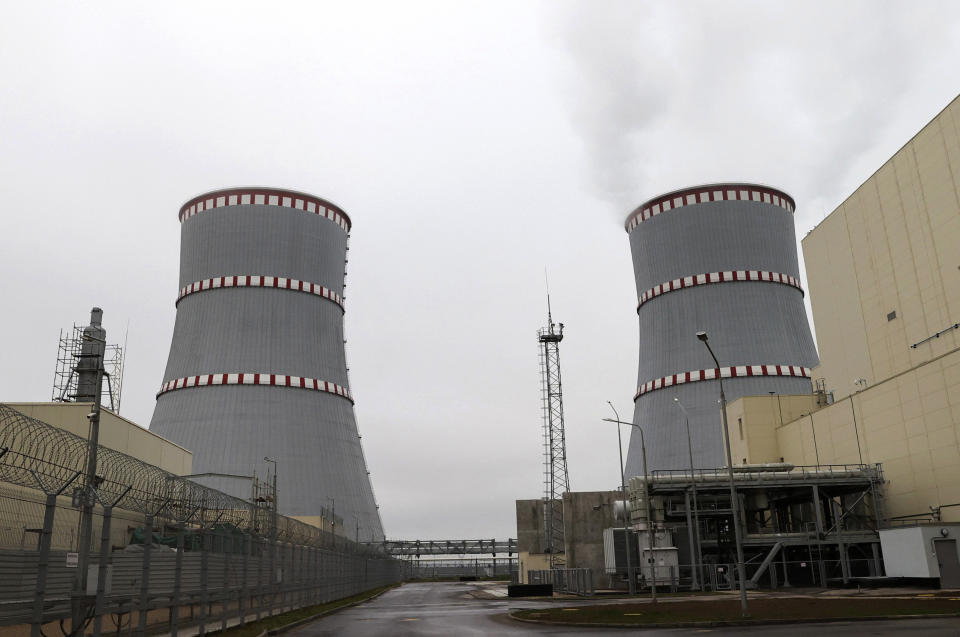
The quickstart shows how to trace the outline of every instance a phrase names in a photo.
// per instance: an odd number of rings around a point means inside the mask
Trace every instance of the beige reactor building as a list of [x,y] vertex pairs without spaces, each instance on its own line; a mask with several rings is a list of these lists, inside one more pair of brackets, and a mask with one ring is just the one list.
[[735,463],[789,462],[795,465],[881,463],[885,480],[884,517],[890,520],[960,521],[960,173],[960,96],[954,100],[801,241],[821,364],[813,369],[814,396],[747,396],[729,405],[731,449]]

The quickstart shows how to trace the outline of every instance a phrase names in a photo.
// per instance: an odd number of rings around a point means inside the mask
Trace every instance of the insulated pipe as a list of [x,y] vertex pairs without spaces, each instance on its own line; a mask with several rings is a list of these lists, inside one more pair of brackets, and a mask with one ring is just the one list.
[[[867,470],[842,470],[838,471],[817,470],[802,472],[788,471],[780,472],[763,472],[755,474],[739,473],[734,472],[734,480],[738,482],[764,482],[784,480],[791,481],[806,481],[812,478],[860,478],[867,479],[871,476]],[[650,476],[650,485],[663,484],[680,484],[692,482],[691,474],[687,472],[664,475]],[[724,471],[697,472],[694,477],[701,484],[706,481],[728,481],[728,474]],[[643,476],[630,477],[631,487],[635,482],[642,490]]]

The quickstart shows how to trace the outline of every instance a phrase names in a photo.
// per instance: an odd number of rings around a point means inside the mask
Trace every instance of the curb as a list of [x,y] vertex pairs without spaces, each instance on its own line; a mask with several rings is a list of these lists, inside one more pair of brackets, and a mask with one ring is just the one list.
[[394,586],[386,589],[367,598],[360,600],[331,609],[326,610],[311,616],[297,620],[289,624],[263,631],[256,637],[271,637],[282,634],[289,631],[311,622],[342,610],[354,607],[373,600],[398,586]]
[[517,617],[511,612],[507,616],[515,621],[533,624],[570,627],[593,628],[663,629],[670,628],[704,628],[772,625],[805,624],[869,621],[879,621],[907,619],[928,619],[960,617],[959,613],[908,615],[870,616],[819,618],[778,619],[756,620],[735,620],[704,622],[678,622],[641,624],[635,623],[569,622],[542,620]]

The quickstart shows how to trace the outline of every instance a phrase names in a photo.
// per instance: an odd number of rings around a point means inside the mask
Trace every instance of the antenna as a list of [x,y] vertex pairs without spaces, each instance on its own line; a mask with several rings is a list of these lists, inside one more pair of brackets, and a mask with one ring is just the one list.
[[565,554],[563,510],[563,494],[569,490],[569,479],[567,470],[561,377],[559,357],[559,344],[563,337],[563,323],[559,324],[559,330],[554,329],[549,289],[547,293],[548,317],[548,327],[538,330],[538,340],[541,346],[540,352],[541,384],[543,407],[544,483],[544,553],[549,553],[551,568],[566,565]]

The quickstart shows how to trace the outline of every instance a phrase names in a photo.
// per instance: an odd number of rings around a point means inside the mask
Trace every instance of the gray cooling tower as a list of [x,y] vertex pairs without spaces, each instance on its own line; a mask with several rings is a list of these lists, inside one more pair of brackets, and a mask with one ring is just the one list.
[[[717,374],[723,379],[727,402],[746,395],[811,394],[810,368],[819,363],[803,304],[803,292],[800,286],[793,216],[794,200],[783,192],[766,186],[734,183],[699,186],[668,193],[644,203],[627,217],[626,229],[629,234],[639,300],[639,369],[633,422],[644,429],[650,469],[687,469],[689,460],[684,414],[675,402],[675,397],[689,412],[695,466],[703,468],[725,467]],[[640,434],[632,432],[626,469],[628,476],[643,475]],[[695,335],[704,330],[721,366],[717,370],[706,348]],[[737,422],[730,423],[731,437],[738,435]]]
[[[177,315],[169,358],[150,429],[194,452],[194,473],[267,474],[266,456],[276,461],[280,512],[292,516],[317,516],[333,510],[352,538],[358,525],[361,540],[382,539],[383,532],[356,425],[346,369],[343,330],[343,290],[350,219],[335,204],[307,194],[268,188],[238,188],[211,192],[191,199],[180,209],[181,253]],[[211,485],[249,498],[249,486],[220,482]]]

